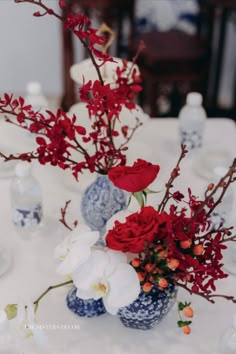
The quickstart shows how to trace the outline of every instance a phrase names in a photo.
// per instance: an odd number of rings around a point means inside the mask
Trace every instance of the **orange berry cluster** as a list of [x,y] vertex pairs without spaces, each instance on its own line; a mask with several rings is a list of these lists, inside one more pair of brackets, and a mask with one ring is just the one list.
[[[150,250],[150,254],[146,258],[142,259],[142,256],[134,258],[131,262],[132,266],[136,269],[140,282],[142,286],[142,290],[145,292],[150,292],[153,285],[157,286],[161,290],[165,289],[169,284],[169,282],[171,277],[167,274],[172,274],[178,268],[180,263],[178,259],[172,258],[168,258],[168,250],[161,245],[157,245],[154,249]],[[147,263],[146,259],[150,260]]]
[[[194,312],[191,306],[190,307],[190,303],[184,303],[180,302],[178,303],[178,307],[179,315],[180,315],[180,311],[182,311],[184,316],[188,318],[193,318],[194,314]],[[178,321],[178,325],[182,330],[184,334],[190,334],[191,332],[190,323],[191,325],[192,321],[186,321],[182,320],[181,316],[180,316],[180,320]]]

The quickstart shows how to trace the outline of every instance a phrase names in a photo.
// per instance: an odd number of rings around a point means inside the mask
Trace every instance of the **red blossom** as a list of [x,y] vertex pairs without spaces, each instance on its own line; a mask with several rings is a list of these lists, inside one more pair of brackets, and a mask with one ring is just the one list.
[[141,209],[140,213],[136,213],[132,214],[126,218],[126,222],[122,224],[117,220],[113,229],[109,231],[106,237],[106,241],[109,248],[116,250],[120,250],[124,252],[139,253],[143,251],[146,243],[152,243],[157,235],[158,227],[158,215],[155,209],[151,207],[145,207]]
[[133,193],[141,191],[148,187],[155,179],[160,169],[159,165],[154,165],[145,161],[146,160],[139,159],[131,166],[118,166],[113,168],[108,171],[108,176],[114,185],[126,191]]

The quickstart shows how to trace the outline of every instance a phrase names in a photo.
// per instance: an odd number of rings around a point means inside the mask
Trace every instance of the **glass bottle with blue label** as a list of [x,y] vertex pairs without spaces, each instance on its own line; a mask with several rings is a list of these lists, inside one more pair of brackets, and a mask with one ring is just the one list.
[[202,95],[197,92],[190,92],[187,96],[186,100],[186,104],[181,110],[179,114],[179,126],[180,140],[181,144],[185,144],[189,152],[195,151],[202,147],[203,139],[203,135],[206,118],[207,118],[206,113],[202,105]]
[[39,184],[37,180],[32,176],[31,171],[31,164],[26,162],[21,162],[16,165],[15,171],[15,175],[12,180],[10,189],[11,195],[11,201],[12,221],[18,233],[22,235],[23,238],[29,238],[37,233],[40,224],[42,220],[42,204],[41,189]]

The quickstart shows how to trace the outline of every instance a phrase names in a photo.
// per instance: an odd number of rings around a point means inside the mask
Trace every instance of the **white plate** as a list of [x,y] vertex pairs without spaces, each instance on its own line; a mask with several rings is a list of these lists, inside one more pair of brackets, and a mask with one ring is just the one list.
[[233,161],[233,157],[230,151],[220,149],[217,147],[208,148],[202,149],[200,153],[196,157],[193,163],[193,169],[195,173],[201,177],[208,179],[216,178],[225,175],[228,169],[231,165]]

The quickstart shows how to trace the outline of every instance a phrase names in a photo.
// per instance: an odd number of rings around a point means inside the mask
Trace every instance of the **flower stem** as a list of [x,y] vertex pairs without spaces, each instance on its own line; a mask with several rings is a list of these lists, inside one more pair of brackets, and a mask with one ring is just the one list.
[[52,290],[66,285],[74,283],[73,282],[73,280],[70,280],[68,281],[54,285],[48,287],[34,302],[35,307],[37,311],[37,309],[38,305],[41,300],[46,294]]

